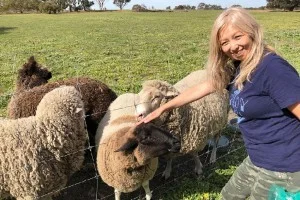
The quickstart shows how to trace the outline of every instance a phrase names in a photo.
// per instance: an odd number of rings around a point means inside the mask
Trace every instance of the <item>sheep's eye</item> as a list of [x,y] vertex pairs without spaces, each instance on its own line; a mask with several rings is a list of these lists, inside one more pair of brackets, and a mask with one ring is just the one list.
[[153,140],[154,139],[150,138],[150,136],[146,138],[141,141],[141,144],[146,145],[148,145],[153,144]]
[[147,135],[143,137],[143,140],[146,140],[150,138],[150,137],[151,136]]
[[154,96],[152,100],[153,101],[157,100],[160,96],[156,95],[158,96]]
[[151,139],[150,135],[145,135],[140,139],[143,141],[147,141]]

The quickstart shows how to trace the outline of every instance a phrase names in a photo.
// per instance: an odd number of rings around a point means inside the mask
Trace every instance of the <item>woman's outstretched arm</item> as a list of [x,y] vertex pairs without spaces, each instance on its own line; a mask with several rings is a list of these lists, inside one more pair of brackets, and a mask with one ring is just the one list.
[[138,123],[142,123],[142,122],[146,123],[160,116],[163,112],[179,107],[192,102],[201,98],[215,91],[214,87],[212,86],[211,82],[207,81],[205,81],[190,88],[186,90],[176,97],[167,103],[158,108],[149,114],[143,119]]

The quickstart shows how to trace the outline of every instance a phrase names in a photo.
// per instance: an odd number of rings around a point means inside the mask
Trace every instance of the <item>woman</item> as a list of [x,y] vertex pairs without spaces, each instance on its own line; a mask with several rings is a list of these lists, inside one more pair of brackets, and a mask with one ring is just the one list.
[[275,53],[273,49],[264,43],[262,31],[255,19],[245,10],[241,8],[229,8],[220,14],[213,26],[210,42],[210,50],[207,68],[211,75],[208,81],[190,88],[177,97],[157,109],[144,118],[142,122],[146,123],[158,117],[164,112],[191,102],[211,93],[227,88],[230,95],[230,104],[234,112],[239,116],[238,121],[244,140],[247,151],[249,155],[237,169],[229,181],[222,190],[221,194],[223,199],[244,199],[248,197],[253,200],[268,199],[269,189],[275,185],[283,187],[290,192],[300,192],[300,81],[298,73],[288,62]]

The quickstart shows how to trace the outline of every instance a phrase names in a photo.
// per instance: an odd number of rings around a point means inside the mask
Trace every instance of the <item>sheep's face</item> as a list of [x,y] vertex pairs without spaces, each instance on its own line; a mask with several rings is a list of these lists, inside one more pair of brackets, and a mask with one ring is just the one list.
[[158,108],[161,104],[162,101],[164,97],[163,93],[158,90],[159,89],[153,88],[146,88],[148,89],[143,89],[138,95],[138,104],[136,107],[136,112],[139,117],[144,117],[154,110]]
[[49,81],[48,80],[52,78],[52,73],[47,70],[49,69],[43,68],[34,60],[34,57],[30,57],[27,63],[25,63],[18,73],[18,89],[31,89],[31,88],[45,84]]
[[172,135],[172,134],[166,131],[151,123],[146,124],[142,123],[134,128],[132,133],[130,133],[131,135],[118,151],[132,151],[138,163],[142,165],[146,164],[150,159],[171,153],[176,153],[180,151],[180,140]]
[[138,104],[136,107],[136,112],[138,117],[141,118],[145,117],[147,115],[165,103],[179,94],[177,91],[170,89],[169,91],[167,87],[160,87],[159,89],[156,87],[146,86],[139,92],[138,97]]

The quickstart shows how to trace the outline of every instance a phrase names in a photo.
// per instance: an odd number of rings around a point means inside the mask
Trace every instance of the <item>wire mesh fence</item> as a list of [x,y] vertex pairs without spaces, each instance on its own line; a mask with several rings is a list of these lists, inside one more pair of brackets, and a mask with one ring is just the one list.
[[[200,178],[195,176],[193,159],[188,155],[181,156],[174,160],[172,168],[173,169],[171,177],[166,181],[161,177],[166,166],[166,161],[160,157],[159,167],[154,177],[150,182],[150,188],[153,195],[153,199],[166,199],[168,195],[178,188],[184,179],[188,179],[201,182],[201,180],[214,176],[217,170],[222,167],[218,163],[224,160],[238,160],[246,156],[245,149],[241,140],[240,133],[227,127],[224,134],[229,139],[229,143],[224,147],[218,147],[217,159],[216,163],[209,163],[209,157],[212,149],[208,145],[203,151],[199,152],[199,157],[203,165],[203,174]],[[79,153],[84,153],[85,159],[83,165],[68,181],[67,185],[61,189],[52,191],[49,193],[40,195],[37,199],[54,195],[53,200],[91,200],[114,199],[114,190],[103,182],[98,173],[96,163],[95,150],[99,145],[88,145],[83,149],[78,149],[78,151],[69,153],[61,156],[62,160],[67,157]],[[122,68],[115,65],[115,70],[119,73],[128,73],[126,83],[117,77],[110,79],[109,85],[113,86],[118,85],[119,91],[136,90],[136,84],[131,84],[130,81],[135,82],[139,79],[143,79],[148,76],[144,74],[150,74],[157,79],[162,79],[161,73],[168,73],[169,77],[178,80],[183,77],[183,73],[175,73],[173,68],[175,65],[180,69],[171,57],[180,57],[177,59],[184,59],[181,57],[188,56],[179,51],[173,50],[176,54],[172,55],[168,52],[171,48],[163,40],[159,42],[165,47],[166,66],[162,69],[151,69],[151,65],[144,67],[148,69],[136,75],[129,64]],[[265,31],[270,44],[281,52],[292,52],[289,54],[285,53],[290,63],[297,66],[300,62],[299,57],[299,50],[300,46],[295,45],[300,39],[299,30],[294,29],[279,32],[269,31]],[[78,77],[88,74],[85,70],[87,66],[71,66],[72,72],[67,71],[63,68],[55,69],[59,77],[70,77],[74,76]],[[10,98],[15,94],[12,89],[7,92],[3,88],[0,82],[0,104],[5,107]],[[144,199],[145,194],[142,188],[134,192],[126,194],[122,194],[122,199]],[[13,65],[10,66],[10,70],[2,73],[4,75],[15,74],[17,70],[16,61],[16,55],[10,55]],[[135,49],[134,38],[129,38],[128,45]],[[105,70],[105,66],[100,69],[108,76],[111,76],[109,70]],[[136,58],[133,54],[128,51],[128,60]],[[15,80],[11,79],[7,84],[11,86],[15,84]],[[79,56],[70,58],[80,62]],[[151,58],[153,52],[148,52],[146,56]],[[46,163],[51,162],[51,159],[42,161]],[[108,49],[106,54],[112,54]],[[204,38],[205,45],[207,42],[207,38]],[[104,59],[103,66],[107,62]],[[4,114],[1,118],[7,118]],[[238,152],[239,156],[234,155]],[[87,141],[89,137],[87,133]],[[120,107],[119,109],[125,109]]]

